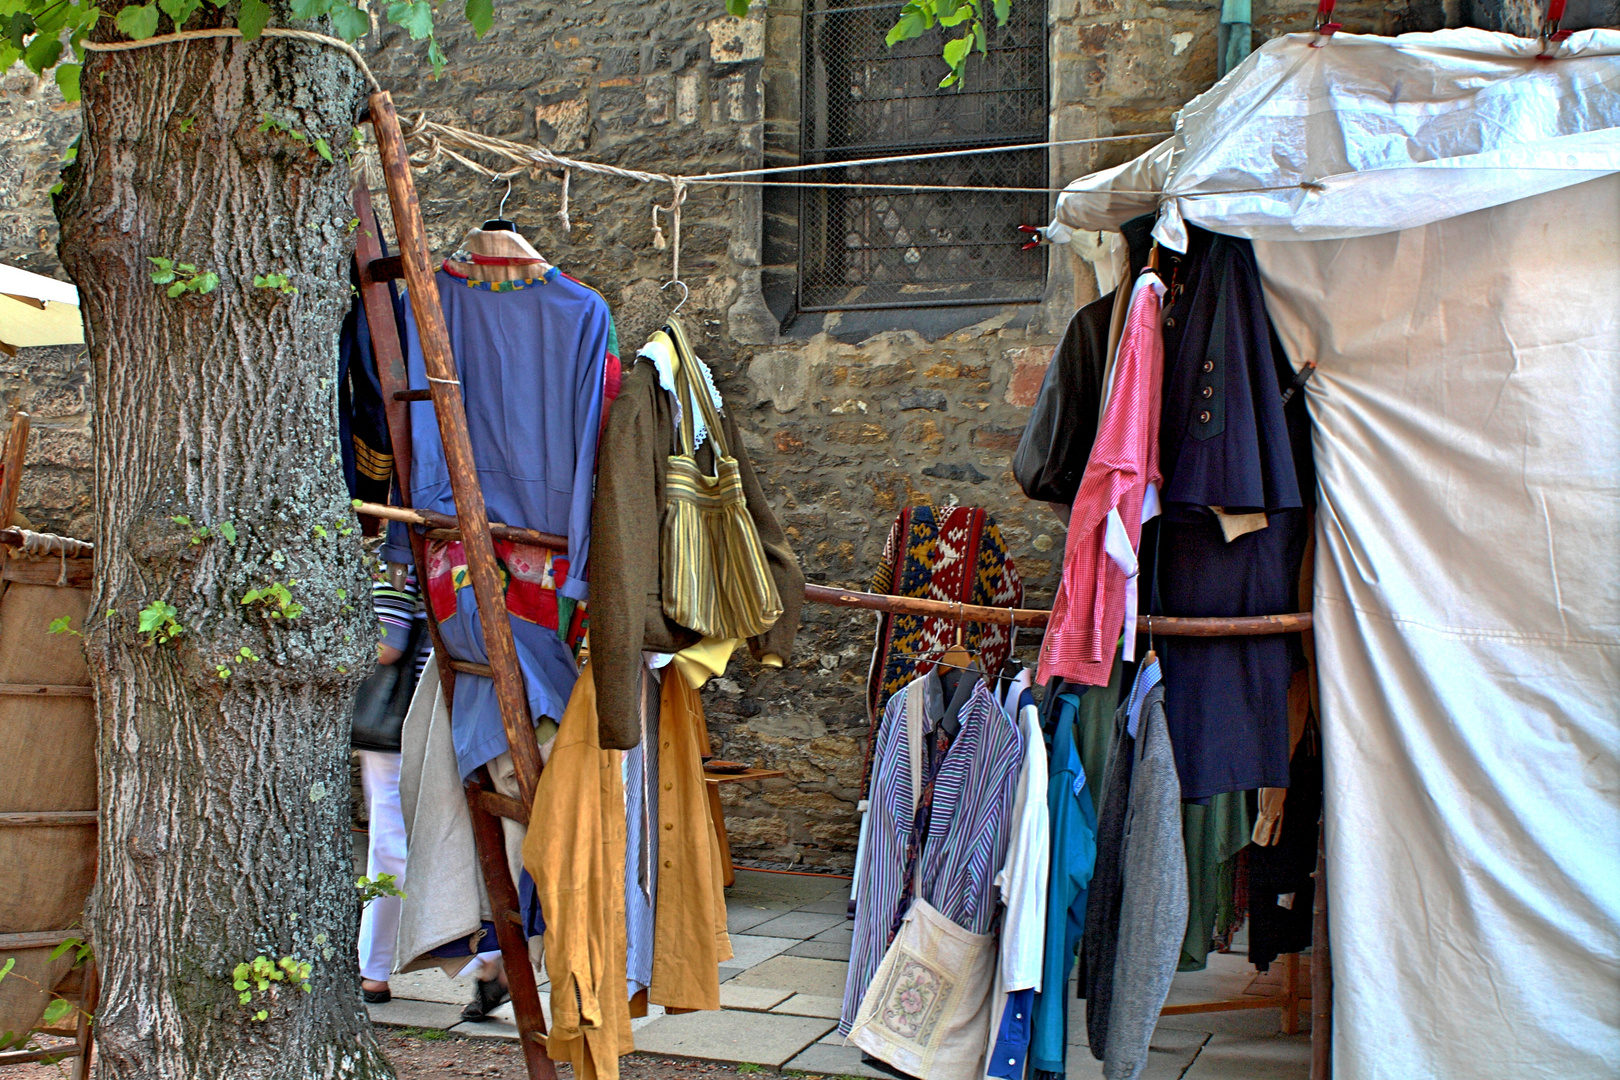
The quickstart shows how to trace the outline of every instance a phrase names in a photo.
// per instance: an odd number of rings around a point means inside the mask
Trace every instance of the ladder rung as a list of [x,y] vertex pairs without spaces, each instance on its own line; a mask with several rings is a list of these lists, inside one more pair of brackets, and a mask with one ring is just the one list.
[[485,811],[496,816],[506,818],[527,824],[530,815],[520,800],[486,789],[480,793],[480,804]]
[[488,678],[493,678],[493,670],[490,665],[456,660],[449,660],[449,666],[455,671],[468,674],[477,675]]
[[432,401],[431,391],[426,389],[415,389],[394,392],[393,400],[405,402]]

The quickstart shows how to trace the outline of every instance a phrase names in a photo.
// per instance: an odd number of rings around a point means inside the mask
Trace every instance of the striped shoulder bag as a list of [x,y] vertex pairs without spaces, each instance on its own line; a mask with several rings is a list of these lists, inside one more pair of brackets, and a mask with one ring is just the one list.
[[[682,403],[676,450],[668,459],[666,502],[662,535],[662,593],[665,615],[679,624],[711,638],[749,638],[765,633],[782,614],[782,604],[756,527],[748,511],[737,460],[729,454],[720,420],[682,327],[672,319],[667,327],[679,361],[674,384]],[[694,439],[694,408],[702,411],[714,453],[715,475],[707,475],[696,462]]]

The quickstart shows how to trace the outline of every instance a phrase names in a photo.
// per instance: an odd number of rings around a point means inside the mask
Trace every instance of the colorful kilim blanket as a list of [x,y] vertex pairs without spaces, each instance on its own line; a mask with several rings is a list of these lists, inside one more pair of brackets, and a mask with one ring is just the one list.
[[[882,562],[872,581],[871,592],[1004,608],[1021,606],[1023,586],[994,519],[981,508],[916,506],[902,509],[891,529]],[[868,685],[869,722],[875,727],[890,696],[932,666],[914,657],[938,656],[956,641],[957,622],[949,617],[881,614]],[[1009,655],[1012,643],[1008,624],[986,625],[962,623],[964,645],[977,654],[984,670],[994,676]]]

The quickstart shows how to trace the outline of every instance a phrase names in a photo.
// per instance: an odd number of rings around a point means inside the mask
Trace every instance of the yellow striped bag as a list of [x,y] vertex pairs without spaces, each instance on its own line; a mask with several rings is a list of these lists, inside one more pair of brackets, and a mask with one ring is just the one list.
[[[668,328],[679,361],[674,385],[683,402],[675,455],[669,456],[661,552],[663,608],[667,616],[681,625],[711,638],[747,638],[762,634],[778,620],[783,608],[757,529],[749,513],[736,459],[728,454],[720,419],[701,376],[696,373],[697,360],[680,325],[672,319]],[[714,453],[715,475],[706,475],[695,460],[693,408],[702,410]]]

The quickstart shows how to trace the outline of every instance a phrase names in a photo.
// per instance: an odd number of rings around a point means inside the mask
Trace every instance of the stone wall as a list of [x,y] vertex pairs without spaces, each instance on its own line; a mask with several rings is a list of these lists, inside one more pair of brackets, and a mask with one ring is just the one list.
[[[88,361],[83,347],[21,349],[13,359],[0,354],[0,425],[15,408],[31,413],[31,436],[18,508],[37,528],[84,538],[91,534],[92,463],[88,403]],[[77,107],[63,102],[53,79],[37,79],[20,64],[0,76],[0,250],[0,261],[53,277],[63,276],[56,258],[56,223],[50,207],[49,188],[58,181],[61,158],[79,130]]]
[[[1055,341],[1075,308],[1097,295],[1093,272],[1067,249],[1052,249],[1044,302],[1010,307],[819,313],[788,320],[766,300],[771,282],[792,280],[791,222],[753,186],[693,187],[683,212],[681,275],[692,291],[682,315],[738,417],[745,442],[812,581],[859,586],[869,581],[896,510],[913,503],[980,505],[996,516],[1022,573],[1030,606],[1049,604],[1066,535],[1051,511],[1021,497],[1008,465]],[[441,80],[431,80],[422,48],[384,27],[367,44],[373,66],[408,121],[422,110],[434,119],[605,163],[664,172],[724,171],[797,161],[800,0],[774,0],[742,22],[723,15],[718,0],[586,0],[566,7],[497,3],[495,28],[482,41],[460,30],[442,36],[451,63]],[[787,771],[781,780],[725,787],[726,821],[738,856],[846,867],[852,858],[866,724],[862,690],[871,646],[872,616],[807,607],[797,649],[786,671],[765,671],[743,659],[704,693],[716,755]],[[1051,137],[1065,139],[1167,130],[1173,110],[1214,82],[1217,4],[1198,0],[1051,0]],[[631,354],[678,300],[677,290],[662,291],[672,252],[655,247],[651,205],[670,203],[670,189],[584,175],[570,177],[571,232],[560,227],[560,177],[542,172],[516,178],[506,213],[547,257],[602,292],[614,309],[624,353]],[[74,124],[50,94],[12,73],[0,123],[27,136],[0,149],[0,258],[51,271],[54,230],[44,193]],[[0,388],[54,428],[50,438],[37,438],[25,508],[60,528],[84,519],[83,366],[67,350],[0,366]],[[417,175],[424,216],[436,251],[450,251],[465,231],[493,214],[504,190],[442,156]],[[1342,3],[1336,16],[1350,29],[1385,33],[1460,22],[1466,0],[1406,4]],[[1050,156],[1053,184],[1125,159],[1147,144],[1057,148]],[[1311,25],[1314,0],[1257,5],[1256,41]],[[1032,658],[1039,641],[1025,634],[1019,652]]]

